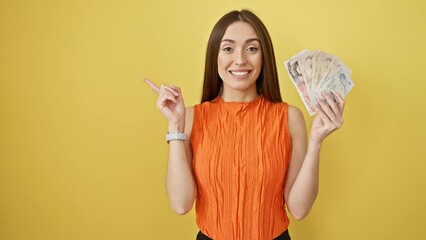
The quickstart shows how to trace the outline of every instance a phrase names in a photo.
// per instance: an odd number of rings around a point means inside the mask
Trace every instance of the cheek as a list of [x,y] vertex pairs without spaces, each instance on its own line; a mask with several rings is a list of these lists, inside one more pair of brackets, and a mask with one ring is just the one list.
[[229,62],[228,58],[221,56],[223,57],[218,56],[218,60],[217,62],[218,68],[217,70],[220,76],[223,77],[224,77],[224,74],[226,74],[230,63]]
[[261,53],[251,56],[251,60],[250,60],[253,67],[257,68],[261,68],[263,64],[262,58],[262,54]]
[[219,67],[227,65],[226,64],[226,58],[220,54],[219,54],[217,59],[217,63]]
[[263,57],[262,53],[261,52],[258,56],[257,61],[259,67],[262,67],[263,63],[262,59]]
[[257,57],[253,59],[253,67],[256,68],[256,76],[254,77],[258,78],[259,77],[263,67],[262,54],[260,54],[256,56]]
[[217,60],[217,71],[219,75],[219,76],[222,80],[225,76],[226,68],[225,60],[219,53]]

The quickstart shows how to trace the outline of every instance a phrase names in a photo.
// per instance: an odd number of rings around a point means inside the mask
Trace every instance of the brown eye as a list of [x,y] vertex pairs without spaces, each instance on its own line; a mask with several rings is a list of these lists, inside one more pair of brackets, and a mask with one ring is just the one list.
[[258,48],[256,47],[249,47],[247,50],[250,52],[254,52],[258,51]]
[[229,47],[222,48],[222,51],[229,52],[233,51],[232,50],[232,48],[230,47]]

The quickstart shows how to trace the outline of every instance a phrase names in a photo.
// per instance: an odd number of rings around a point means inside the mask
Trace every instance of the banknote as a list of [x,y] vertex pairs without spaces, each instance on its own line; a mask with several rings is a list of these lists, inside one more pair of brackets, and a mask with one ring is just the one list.
[[311,116],[315,114],[313,106],[318,103],[318,99],[322,98],[321,92],[331,93],[332,91],[336,91],[338,93],[344,98],[349,92],[353,88],[354,84],[350,76],[352,72],[338,57],[319,50],[310,51],[305,49],[295,55],[284,63],[289,75],[297,90],[308,112]]
[[290,77],[298,92],[301,97],[302,101],[304,104],[310,115],[314,115],[314,111],[311,102],[310,97],[305,80],[306,78],[304,80],[302,73],[306,74],[300,64],[301,60],[298,57],[304,54],[308,50],[303,50],[292,58],[285,62],[285,66]]
[[320,85],[318,86],[318,90],[314,92],[310,96],[311,100],[311,104],[313,104],[317,103],[318,99],[319,96],[320,98],[320,93],[323,91],[329,94],[333,91],[333,90],[337,92],[344,98],[352,88],[354,85],[353,81],[351,80],[349,72],[345,69],[341,68],[338,71],[333,74],[330,75],[326,80],[322,81]]
[[350,77],[345,71],[342,71],[331,77],[329,83],[322,88],[321,91],[325,91],[327,93],[331,93],[333,90],[337,92],[343,97],[345,97],[350,90],[351,90],[354,85],[354,84]]
[[298,60],[303,79],[307,88],[308,92],[311,92],[313,76],[314,76],[314,69],[313,67],[314,57],[317,51],[309,51],[304,54],[300,56]]
[[325,73],[332,61],[334,56],[331,55],[323,52],[320,52],[314,60],[315,75],[314,76],[312,83],[312,89],[316,89],[316,88],[319,84],[320,81],[322,77]]

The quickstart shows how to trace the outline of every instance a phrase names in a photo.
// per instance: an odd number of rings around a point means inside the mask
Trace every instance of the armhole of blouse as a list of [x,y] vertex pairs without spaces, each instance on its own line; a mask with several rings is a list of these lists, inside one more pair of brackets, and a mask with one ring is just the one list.
[[193,110],[193,118],[191,131],[190,138],[190,145],[193,152],[194,150],[194,141],[196,134],[197,131],[194,131],[195,128],[196,130],[198,123],[197,125],[198,117],[198,111],[199,105],[197,104],[198,105],[194,105]]
[[290,138],[291,140],[291,136],[289,124],[289,104],[285,102],[283,102],[284,106],[284,115],[285,129],[284,129],[286,133],[287,138]]
[[290,162],[292,151],[292,145],[293,143],[291,134],[290,130],[289,121],[289,107],[290,107],[288,103],[284,102],[285,106],[284,105],[285,111],[285,128],[286,140],[287,140],[289,144],[285,145],[287,146],[287,160],[288,158],[287,167],[290,163]]

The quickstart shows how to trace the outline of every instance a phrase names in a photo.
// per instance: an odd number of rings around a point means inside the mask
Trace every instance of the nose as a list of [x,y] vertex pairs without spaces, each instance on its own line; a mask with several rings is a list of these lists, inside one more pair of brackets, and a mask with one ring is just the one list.
[[242,65],[246,64],[247,60],[246,58],[245,51],[242,49],[235,51],[234,59],[234,63],[237,65]]

